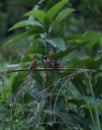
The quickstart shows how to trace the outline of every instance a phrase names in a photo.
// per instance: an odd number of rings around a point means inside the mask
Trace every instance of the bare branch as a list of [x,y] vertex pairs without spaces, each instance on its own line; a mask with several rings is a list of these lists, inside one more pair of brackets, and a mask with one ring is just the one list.
[[[76,68],[37,68],[31,71],[44,71],[57,70],[62,70],[71,71],[75,71],[88,72],[102,72],[102,70],[94,69],[90,69]],[[9,70],[4,70],[0,71],[0,75],[4,75],[9,73],[18,72],[29,71],[29,69],[27,68],[23,68],[19,69],[15,69]]]

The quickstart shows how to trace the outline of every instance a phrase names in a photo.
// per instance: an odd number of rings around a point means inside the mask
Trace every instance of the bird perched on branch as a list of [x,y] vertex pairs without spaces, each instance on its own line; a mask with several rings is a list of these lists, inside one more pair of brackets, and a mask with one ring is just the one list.
[[30,74],[31,70],[34,70],[37,66],[37,61],[38,60],[34,59],[31,64],[30,64],[28,73]]
[[57,68],[61,67],[61,64],[60,63],[56,61],[53,61],[50,63],[52,68]]
[[45,67],[49,67],[47,68],[51,67],[50,64],[51,63],[50,58],[46,55],[45,57],[44,55],[44,60],[43,60]]
[[49,57],[46,55],[45,57],[44,55],[44,60],[43,61],[45,66],[49,68],[49,67],[53,68],[57,68],[61,67],[61,64],[59,62],[55,61],[51,61]]

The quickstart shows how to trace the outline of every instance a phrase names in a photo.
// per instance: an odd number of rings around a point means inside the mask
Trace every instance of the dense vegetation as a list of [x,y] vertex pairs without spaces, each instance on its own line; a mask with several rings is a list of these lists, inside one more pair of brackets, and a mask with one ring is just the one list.
[[[0,65],[0,108],[0,130],[69,130],[102,130],[102,61],[102,39],[101,26],[102,20],[101,16],[102,8],[102,4],[101,0],[76,0],[78,1],[72,0],[38,0],[16,0],[11,2],[10,0],[6,1],[0,1],[0,18],[1,16],[0,25],[0,40],[1,44]],[[53,68],[46,70],[43,61],[45,55],[49,55],[50,59],[59,61],[62,66],[60,69]],[[34,58],[36,58],[38,63],[37,69],[33,70],[30,75],[28,72],[28,68]]]

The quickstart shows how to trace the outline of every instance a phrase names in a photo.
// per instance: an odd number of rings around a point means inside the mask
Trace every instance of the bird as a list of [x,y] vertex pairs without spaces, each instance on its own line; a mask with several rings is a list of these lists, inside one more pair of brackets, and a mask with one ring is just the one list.
[[28,69],[29,70],[28,73],[31,74],[29,73],[37,67],[37,60],[35,58],[30,65]]
[[52,65],[49,65],[53,68],[60,68],[61,66],[61,64],[60,63],[56,61],[52,61],[50,64]]
[[43,60],[45,67],[51,67],[50,64],[51,63],[50,58],[46,55],[45,57],[44,55],[44,60]]
[[59,62],[55,61],[51,61],[49,57],[47,55],[43,57],[45,58],[44,59],[43,62],[44,60],[44,65],[49,68],[49,67],[53,68],[57,68],[61,67],[61,64]]

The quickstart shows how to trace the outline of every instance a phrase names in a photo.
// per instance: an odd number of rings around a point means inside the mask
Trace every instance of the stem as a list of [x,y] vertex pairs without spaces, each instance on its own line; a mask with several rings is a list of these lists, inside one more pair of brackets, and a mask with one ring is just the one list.
[[97,106],[97,105],[94,93],[92,83],[92,71],[90,74],[89,85],[90,83],[90,90],[93,98],[94,104],[95,116],[98,130],[101,130],[100,122],[99,117]]
[[11,124],[11,128],[10,126],[11,130],[13,130],[13,104],[8,105],[10,106],[10,112]]
[[[37,68],[33,70],[30,71],[45,71],[56,70],[60,70],[73,71],[87,72],[95,72],[93,73],[100,72],[101,74],[102,70],[93,69],[89,69],[77,68]],[[27,71],[28,73],[29,69],[27,68],[22,68],[20,69],[16,69],[8,70],[4,70],[0,71],[0,75],[4,75],[8,73],[19,72]]]
[[47,42],[47,51],[46,49],[47,52],[48,57],[49,55],[49,44]]
[[5,75],[3,75],[2,78],[2,83],[4,95],[4,99],[6,102],[6,96],[5,83]]

